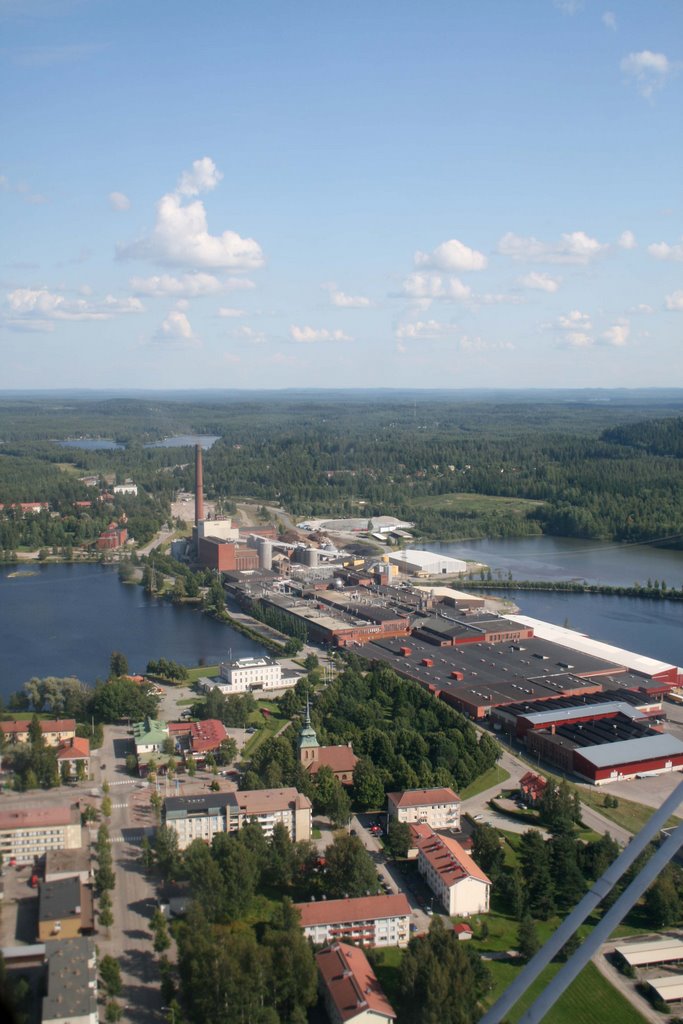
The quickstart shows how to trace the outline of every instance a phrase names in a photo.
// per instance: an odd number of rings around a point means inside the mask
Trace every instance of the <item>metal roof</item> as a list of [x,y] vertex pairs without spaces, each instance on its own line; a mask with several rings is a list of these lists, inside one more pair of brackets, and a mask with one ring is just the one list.
[[593,746],[582,747],[577,752],[583,759],[597,768],[604,768],[621,764],[677,755],[683,755],[683,742],[671,736],[663,734],[656,735]]
[[619,713],[634,719],[642,718],[642,714],[624,701],[614,701],[553,709],[545,711],[520,715],[533,724],[542,724],[546,722],[559,722],[566,719],[589,718],[594,718],[598,715],[615,714]]
[[654,978],[647,978],[648,983],[665,1002],[675,1002],[683,1000],[683,975],[670,975]]
[[629,943],[615,947],[617,952],[632,966],[662,963],[683,959],[683,940],[671,938],[663,936],[652,940]]

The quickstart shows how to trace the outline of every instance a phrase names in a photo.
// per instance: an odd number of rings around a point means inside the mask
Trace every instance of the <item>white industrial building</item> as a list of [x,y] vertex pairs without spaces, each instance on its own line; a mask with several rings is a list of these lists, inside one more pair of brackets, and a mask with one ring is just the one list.
[[396,565],[400,572],[410,575],[431,577],[439,575],[463,573],[467,571],[467,564],[464,560],[456,559],[437,553],[412,549],[407,549],[393,553],[387,552],[386,556],[391,564]]

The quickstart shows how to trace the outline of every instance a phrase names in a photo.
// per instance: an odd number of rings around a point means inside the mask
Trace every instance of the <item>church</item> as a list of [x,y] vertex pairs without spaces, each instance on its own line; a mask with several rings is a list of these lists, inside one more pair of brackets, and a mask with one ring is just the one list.
[[353,785],[353,771],[358,760],[352,749],[351,745],[320,746],[316,733],[311,724],[310,715],[310,706],[307,701],[305,721],[298,740],[299,761],[310,775],[314,777],[322,766],[329,767],[337,779],[344,785]]

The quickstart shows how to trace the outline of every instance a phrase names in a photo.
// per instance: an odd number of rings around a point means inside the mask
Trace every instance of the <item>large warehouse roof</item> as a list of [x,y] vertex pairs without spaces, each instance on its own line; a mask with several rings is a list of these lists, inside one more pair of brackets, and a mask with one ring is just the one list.
[[673,666],[655,659],[616,647],[593,639],[573,630],[527,616],[519,615],[509,615],[510,620],[533,627],[535,636],[555,643],[623,665],[629,669],[650,676],[670,670]]
[[413,549],[406,549],[393,553],[387,553],[391,564],[405,564],[418,566],[424,571],[431,571],[434,567],[438,573],[445,569],[455,573],[464,571],[467,567],[466,562],[433,552]]
[[683,959],[683,940],[661,936],[653,939],[628,943],[615,947],[617,951],[629,965],[634,967],[675,961]]
[[654,978],[648,978],[648,983],[665,1002],[677,1002],[683,1000],[683,975],[670,975]]
[[661,734],[616,742],[584,747],[577,751],[583,759],[597,768],[604,768],[677,755],[683,755],[683,742],[672,736]]
[[564,720],[573,720],[581,718],[594,718],[599,715],[622,714],[630,718],[637,719],[642,718],[642,714],[624,701],[613,701],[607,702],[602,702],[570,707],[554,707],[548,710],[521,715],[527,720],[534,725],[540,726],[549,722],[560,722]]

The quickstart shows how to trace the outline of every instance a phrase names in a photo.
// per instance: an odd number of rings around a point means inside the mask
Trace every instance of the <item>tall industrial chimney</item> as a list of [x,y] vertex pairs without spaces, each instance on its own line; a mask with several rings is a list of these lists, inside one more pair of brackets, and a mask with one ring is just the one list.
[[195,459],[195,526],[198,527],[199,522],[204,520],[203,493],[203,476],[202,447],[198,444],[195,449],[196,456]]

